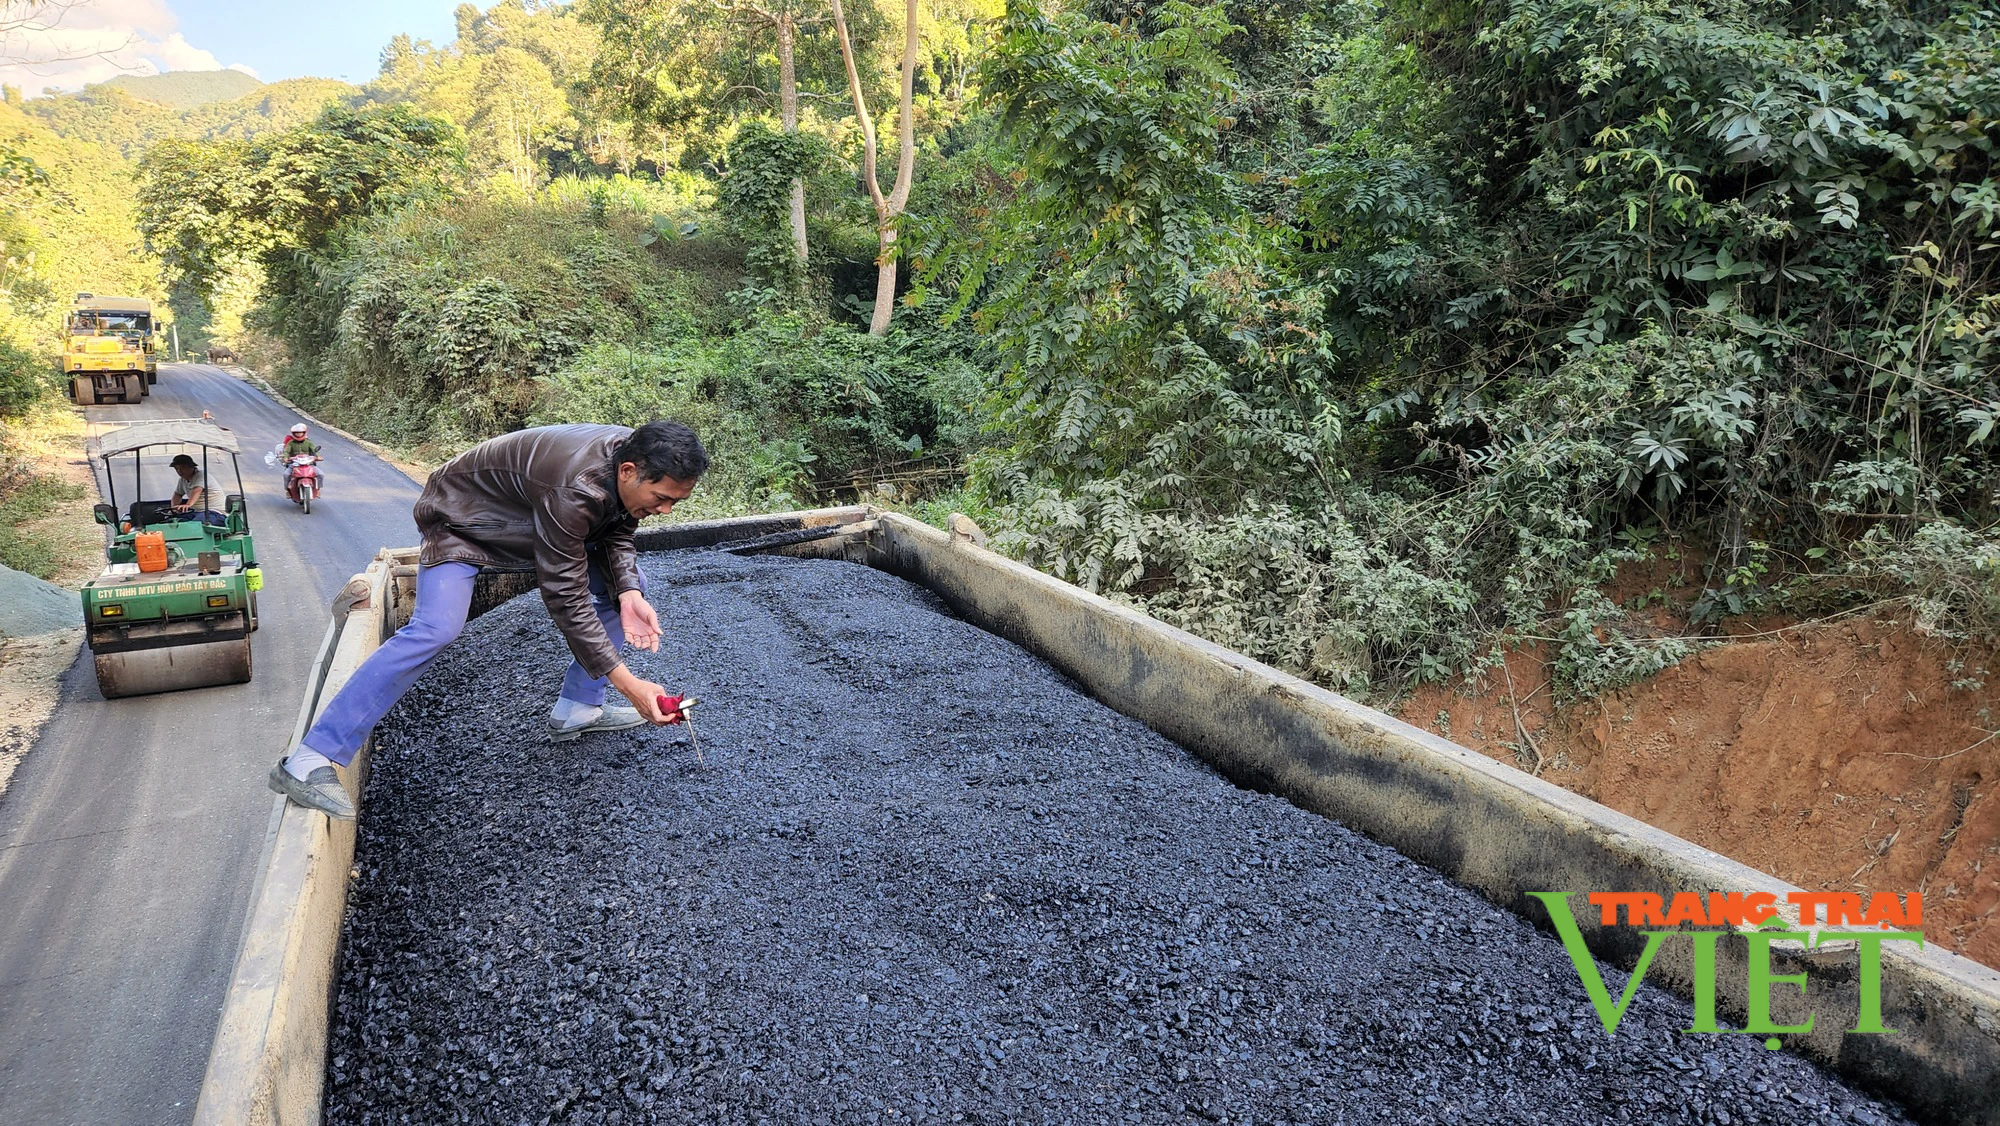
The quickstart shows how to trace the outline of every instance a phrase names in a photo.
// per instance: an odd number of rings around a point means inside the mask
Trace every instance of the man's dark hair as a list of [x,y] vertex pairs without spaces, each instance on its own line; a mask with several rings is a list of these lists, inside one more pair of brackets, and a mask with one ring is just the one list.
[[634,463],[642,481],[651,482],[666,478],[682,481],[694,481],[709,468],[709,457],[695,432],[680,422],[656,420],[637,427],[615,452],[614,464]]

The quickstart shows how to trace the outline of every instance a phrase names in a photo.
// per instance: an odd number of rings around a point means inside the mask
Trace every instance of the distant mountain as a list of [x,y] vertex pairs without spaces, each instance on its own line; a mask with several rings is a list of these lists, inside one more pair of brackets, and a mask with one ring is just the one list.
[[[264,84],[237,71],[210,71],[119,78],[72,93],[33,98],[18,107],[66,139],[116,146],[126,158],[137,158],[148,145],[168,137],[195,140],[246,139],[309,122],[329,100],[353,105],[365,96],[360,88],[331,79],[304,78]],[[180,79],[217,82],[210,92],[223,92],[226,86],[240,86],[240,92],[223,99],[196,95],[200,84],[162,85]],[[170,95],[193,99],[178,107],[165,101]]]
[[144,76],[120,76],[99,85],[121,90],[139,99],[183,111],[211,103],[233,101],[265,85],[257,79],[239,70],[173,72]]

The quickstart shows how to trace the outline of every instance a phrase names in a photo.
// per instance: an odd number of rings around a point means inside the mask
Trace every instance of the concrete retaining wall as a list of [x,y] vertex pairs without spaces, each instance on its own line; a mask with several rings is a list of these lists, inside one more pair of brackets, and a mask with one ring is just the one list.
[[[954,536],[891,513],[867,532],[785,549],[790,553],[850,559],[896,573],[936,592],[968,620],[1037,653],[1104,702],[1196,752],[1239,783],[1274,792],[1389,844],[1540,924],[1546,922],[1536,891],[1770,891],[1781,899],[1795,888],[1507,766],[975,546],[976,529]],[[287,808],[273,839],[197,1110],[197,1123],[318,1123],[327,1013],[355,833],[314,814]],[[1897,1035],[1845,1035],[1857,1006],[1853,950],[1779,956],[1778,972],[1809,972],[1809,995],[1782,986],[1774,992],[1774,1018],[1788,1024],[1816,1014],[1815,1030],[1788,1043],[1933,1121],[2000,1126],[2000,973],[1950,954],[1888,946],[1883,959],[1882,1011]],[[369,592],[324,660],[329,695],[389,631],[408,618],[414,554],[386,550],[356,582]],[[708,546],[807,526],[859,522],[876,514],[859,507],[648,529],[638,540],[643,551]],[[1726,1009],[1742,1014],[1746,944],[1732,937],[1720,943],[1718,985]],[[1638,951],[1629,930],[1595,926],[1595,911],[1574,912],[1600,957],[1629,967]],[[1693,988],[1688,943],[1672,942],[1657,957],[1647,979],[1687,994]],[[474,613],[533,587],[527,575],[482,576]],[[317,705],[311,697],[302,709],[301,730]]]
[[[975,625],[1013,640],[1061,670],[1105,703],[1196,752],[1238,783],[1274,793],[1376,838],[1546,927],[1549,916],[1531,892],[1570,891],[1575,917],[1598,955],[1629,968],[1640,950],[1633,929],[1600,927],[1580,892],[1770,891],[1781,901],[1797,888],[1381,713],[911,520],[886,514],[864,553],[865,561],[929,588]],[[1808,972],[1809,994],[1782,985],[1773,991],[1773,1018],[1786,1025],[1816,1014],[1814,1032],[1785,1039],[1790,1046],[1935,1121],[2000,1126],[2000,972],[1948,953],[1884,943],[1882,1001],[1886,1025],[1898,1035],[1848,1034],[1858,1008],[1853,945],[1809,956],[1774,950],[1777,972]],[[1743,1014],[1747,945],[1735,935],[1720,942],[1716,980],[1724,1010]],[[1691,942],[1665,944],[1646,978],[1688,996],[1693,989]]]
[[[354,824],[337,822],[274,797],[278,812],[213,1044],[193,1121],[200,1126],[232,1126],[245,1123],[319,1123],[326,1034],[336,952],[356,837]],[[384,638],[392,562],[380,556],[350,582],[335,603],[327,638],[309,674],[293,739],[304,733],[322,706]],[[366,751],[341,775],[351,794],[359,795],[366,773]]]

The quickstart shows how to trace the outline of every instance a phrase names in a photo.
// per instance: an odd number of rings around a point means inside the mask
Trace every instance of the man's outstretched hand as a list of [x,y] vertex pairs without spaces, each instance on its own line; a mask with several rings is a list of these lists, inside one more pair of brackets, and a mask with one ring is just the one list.
[[655,611],[639,591],[625,591],[619,598],[621,626],[627,643],[635,647],[652,652],[658,652],[660,637],[660,625]]

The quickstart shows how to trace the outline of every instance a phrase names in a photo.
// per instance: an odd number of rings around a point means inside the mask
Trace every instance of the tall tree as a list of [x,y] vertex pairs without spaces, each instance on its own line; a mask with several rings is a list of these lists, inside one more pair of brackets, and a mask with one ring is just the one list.
[[901,84],[898,118],[899,146],[897,178],[889,194],[885,197],[879,183],[877,130],[868,109],[842,0],[832,0],[832,10],[849,88],[863,137],[863,177],[876,213],[879,248],[877,294],[869,331],[871,335],[886,335],[891,322],[897,277],[896,241],[900,219],[907,205],[914,178],[915,143],[914,132],[914,83],[919,37],[917,0],[905,0],[904,45],[900,68]]
[[[796,10],[791,4],[780,5],[776,11],[746,6],[770,22],[776,38],[779,67],[779,95],[781,128],[787,133],[795,133],[798,128],[799,109],[796,76],[796,39],[798,28]],[[796,251],[801,265],[809,259],[809,247],[805,225],[805,183],[803,177],[794,177],[791,186],[790,219]]]
[[277,235],[262,219],[265,213],[251,177],[242,173],[251,160],[252,147],[236,141],[198,142],[171,139],[152,145],[138,166],[138,226],[148,250],[160,260],[178,312],[185,317],[209,311],[216,291],[233,274],[254,266],[275,242]]
[[[439,189],[464,168],[463,138],[455,125],[399,105],[355,110],[330,106],[313,123],[250,142],[171,142],[155,147],[141,168],[138,229],[166,266],[173,290],[209,303],[217,289],[253,260],[263,273],[263,293],[280,314],[297,312],[320,287],[320,270],[343,222]],[[283,319],[287,335],[319,352],[332,337],[334,324],[292,315]]]
[[[726,14],[731,22],[757,30],[768,30],[775,42],[778,67],[778,99],[781,129],[787,134],[796,133],[799,127],[799,93],[797,81],[797,47],[800,33],[811,30],[821,22],[820,16],[801,17],[807,5],[796,0],[707,0],[719,11]],[[805,220],[805,179],[796,175],[791,182],[789,216],[795,251],[802,268],[809,258],[809,246]]]
[[533,54],[514,46],[502,46],[480,62],[480,81],[474,113],[469,123],[476,135],[483,136],[498,152],[500,168],[524,191],[534,191],[542,169],[539,155],[559,126],[568,120],[568,102],[545,64]]
[[[770,98],[770,92],[755,82],[743,82],[724,72],[732,65],[725,28],[748,30],[750,40],[769,35],[774,44],[778,71],[776,99],[783,132],[797,133],[800,121],[799,59],[801,40],[824,22],[805,0],[585,0],[578,8],[580,18],[601,28],[605,42],[592,73],[593,84],[620,99],[637,124],[694,125],[742,97]],[[802,267],[809,253],[803,176],[793,178],[788,212],[794,250]]]

